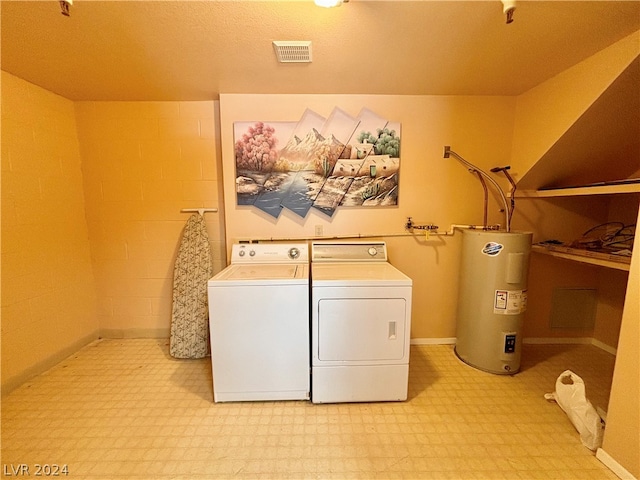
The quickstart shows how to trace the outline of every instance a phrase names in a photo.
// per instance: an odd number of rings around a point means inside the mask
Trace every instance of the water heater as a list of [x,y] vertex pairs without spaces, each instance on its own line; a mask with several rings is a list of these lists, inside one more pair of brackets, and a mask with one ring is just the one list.
[[523,318],[527,303],[527,280],[532,233],[476,230],[463,230],[456,332],[455,354],[464,362],[478,369],[497,374],[514,374],[520,369]]

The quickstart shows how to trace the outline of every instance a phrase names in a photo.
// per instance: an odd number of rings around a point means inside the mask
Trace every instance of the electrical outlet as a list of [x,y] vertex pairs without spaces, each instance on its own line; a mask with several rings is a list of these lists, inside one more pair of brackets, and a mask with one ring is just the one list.
[[315,225],[315,236],[318,237],[323,236],[323,226],[321,225]]

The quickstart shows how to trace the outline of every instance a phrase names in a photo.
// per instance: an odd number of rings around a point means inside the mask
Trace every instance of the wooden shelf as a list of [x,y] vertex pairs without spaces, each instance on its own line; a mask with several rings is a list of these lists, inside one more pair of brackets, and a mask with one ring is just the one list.
[[622,183],[620,184],[597,184],[585,186],[540,190],[525,190],[520,192],[516,191],[516,198],[544,198],[574,196],[601,195],[640,193],[640,183]]
[[[550,198],[584,196],[605,195],[634,194],[640,193],[640,179],[629,179],[613,182],[604,182],[581,186],[536,190],[525,190],[520,192],[516,191],[516,198]],[[533,245],[531,251],[569,260],[618,270],[629,271],[630,267],[631,257],[568,247],[561,245]]]
[[552,246],[532,245],[532,251],[534,252],[583,263],[609,268],[626,271],[630,271],[630,265],[631,257],[620,256],[565,247],[557,246]]

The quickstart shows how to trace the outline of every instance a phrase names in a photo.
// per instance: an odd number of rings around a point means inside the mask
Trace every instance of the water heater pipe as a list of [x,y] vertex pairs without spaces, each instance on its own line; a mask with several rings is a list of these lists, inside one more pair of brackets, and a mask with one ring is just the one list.
[[412,217],[407,217],[407,221],[405,225],[405,229],[413,232],[413,230],[427,230],[428,235],[439,236],[453,236],[456,230],[473,230],[496,231],[500,230],[500,224],[490,225],[485,225],[455,224],[451,224],[449,231],[444,232],[440,232],[438,226],[432,223],[424,225],[425,224],[417,224],[413,222]]
[[508,172],[511,166],[506,166],[504,167],[495,167],[490,170],[492,173],[503,172],[506,177],[511,185],[511,189],[509,197],[510,197],[510,206],[509,213],[511,218],[513,217],[513,213],[515,209],[515,194],[517,187],[516,183]]
[[482,170],[467,161],[448,146],[444,146],[444,158],[449,158],[451,155],[468,168],[471,172],[479,174],[490,181],[490,182],[496,189],[500,195],[503,203],[506,222],[506,231],[510,232],[511,215],[507,200],[503,190],[497,182],[492,177]]
[[484,196],[483,222],[484,229],[486,229],[488,224],[488,189],[485,181],[480,172],[474,169],[474,173],[476,173],[480,182],[481,182],[483,188]]

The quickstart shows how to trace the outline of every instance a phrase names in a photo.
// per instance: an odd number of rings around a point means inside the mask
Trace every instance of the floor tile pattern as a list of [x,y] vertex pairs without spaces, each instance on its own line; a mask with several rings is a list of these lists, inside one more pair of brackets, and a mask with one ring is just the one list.
[[489,479],[617,479],[579,440],[578,434],[558,405],[544,401],[543,394],[554,390],[555,378],[568,368],[584,378],[589,400],[606,410],[615,357],[595,347],[582,345],[524,345],[521,372],[512,376],[493,375],[466,366],[456,358],[450,345],[411,346],[409,398],[407,402],[315,405],[304,401],[213,404],[210,359],[176,360],[168,355],[168,341],[142,339],[98,340],[6,396],[2,402],[2,476],[15,477],[13,469],[25,464],[33,477],[36,465],[67,466],[58,476],[77,479]]

